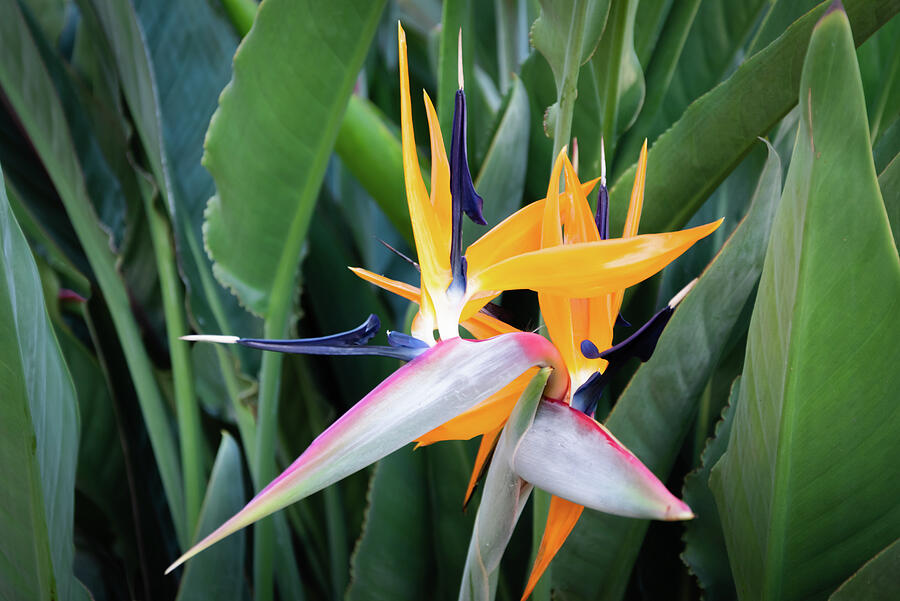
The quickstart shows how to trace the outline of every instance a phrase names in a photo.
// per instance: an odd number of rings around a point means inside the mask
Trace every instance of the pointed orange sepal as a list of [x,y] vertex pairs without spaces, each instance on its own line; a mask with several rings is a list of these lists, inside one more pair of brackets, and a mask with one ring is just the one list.
[[502,425],[491,432],[485,433],[482,437],[465,495],[463,505],[464,509],[467,506],[475,489],[475,487],[483,472],[487,461],[495,446],[502,429]]
[[[401,95],[401,141],[404,176],[410,220],[412,225],[423,286],[433,293],[439,290],[443,292],[450,283],[449,254],[437,251],[442,238],[442,228],[422,178],[417,154],[413,127],[407,57],[407,47],[405,33],[398,22],[398,49]],[[433,315],[433,308],[427,307],[425,312]],[[426,294],[423,299],[429,305],[430,298]]]
[[421,294],[420,289],[414,286],[379,275],[363,268],[353,267],[348,267],[352,272],[362,279],[413,302],[420,303]]
[[545,529],[525,591],[522,597],[522,601],[528,598],[542,575],[574,527],[583,511],[584,506],[571,502],[556,496],[552,496]]
[[477,276],[477,288],[481,290],[501,290],[528,289],[575,298],[589,298],[632,286],[655,274],[688,249],[698,240],[712,233],[723,221],[719,221],[676,232],[640,235],[632,238],[603,240],[598,242],[563,245],[531,252],[508,259],[490,267]]

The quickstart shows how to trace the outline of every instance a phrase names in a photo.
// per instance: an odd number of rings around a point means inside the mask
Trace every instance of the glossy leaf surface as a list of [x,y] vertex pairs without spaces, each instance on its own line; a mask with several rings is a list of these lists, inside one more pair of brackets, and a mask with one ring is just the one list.
[[[217,196],[211,200],[206,212],[205,243],[215,262],[213,269],[219,280],[234,291],[245,306],[259,315],[268,316],[271,294],[290,295],[303,242],[324,172],[352,87],[385,2],[381,1],[363,5],[353,2],[329,3],[271,0],[259,9],[254,25],[235,56],[233,77],[221,98],[207,136],[204,163],[216,182]],[[285,43],[279,32],[288,30],[299,43]]]
[[73,577],[73,507],[78,441],[80,424],[75,390],[46,311],[40,278],[30,250],[9,206],[0,173],[0,239],[3,249],[0,265],[0,337],[4,342],[0,347],[0,452],[0,499],[3,509],[0,513],[0,597],[12,599],[65,600],[85,598],[84,591]]
[[838,8],[831,10],[816,27],[804,66],[800,94],[799,131],[752,316],[738,406],[727,451],[714,468],[710,481],[721,516],[738,593],[747,598],[784,599],[824,598],[870,557],[900,535],[900,482],[891,477],[900,445],[896,392],[900,384],[900,373],[896,368],[900,330],[900,266],[876,182],[861,82],[847,16]]

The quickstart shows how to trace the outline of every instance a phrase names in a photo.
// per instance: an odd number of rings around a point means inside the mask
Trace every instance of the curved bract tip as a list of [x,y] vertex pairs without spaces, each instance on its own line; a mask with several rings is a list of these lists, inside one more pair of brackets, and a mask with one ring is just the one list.
[[607,430],[597,422],[565,404],[545,401],[539,407],[532,426],[521,439],[512,462],[514,471],[525,480],[537,487],[569,501],[603,512],[629,517],[672,521],[688,519],[694,517],[689,507],[666,489],[662,482]]
[[320,490],[390,454],[492,396],[518,376],[533,366],[553,366],[556,379],[546,387],[553,395],[564,394],[568,386],[568,378],[555,347],[537,334],[514,333],[476,342],[456,338],[438,343],[394,373],[324,431],[293,464],[260,492],[240,511],[172,564],[167,572],[221,539],[286,506]]

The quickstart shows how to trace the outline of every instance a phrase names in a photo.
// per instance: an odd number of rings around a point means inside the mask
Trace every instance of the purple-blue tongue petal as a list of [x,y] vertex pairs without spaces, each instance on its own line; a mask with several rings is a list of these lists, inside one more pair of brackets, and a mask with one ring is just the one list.
[[[197,553],[232,533],[377,461],[491,396],[533,365],[546,366],[560,363],[559,352],[542,337],[528,333],[514,333],[476,342],[457,338],[441,342],[398,370],[325,430],[297,460],[234,516],[177,560],[168,571],[173,569]],[[552,378],[546,394],[562,395],[568,387],[564,369],[556,383]]]
[[341,356],[380,356],[409,361],[421,354],[427,349],[427,345],[419,346],[410,345],[404,346],[393,345],[389,346],[371,345],[366,344],[377,332],[380,326],[380,320],[372,313],[365,322],[356,328],[340,333],[322,337],[280,340],[243,338],[235,340],[235,343],[253,349],[295,354]]
[[467,124],[465,92],[461,88],[456,92],[454,117],[452,129],[450,162],[451,222],[451,239],[450,260],[453,279],[450,287],[465,291],[466,270],[462,251],[462,214],[465,213],[474,222],[481,225],[487,224],[482,212],[483,200],[476,192],[469,168],[467,156]]
[[465,92],[460,89],[456,92],[454,117],[452,129],[450,165],[450,187],[453,205],[458,207],[474,222],[481,225],[487,225],[482,212],[483,200],[475,190],[468,163],[467,152],[467,121]]
[[593,373],[575,392],[571,406],[592,417],[604,389],[615,373],[633,357],[645,362],[650,359],[662,332],[674,312],[674,307],[667,306],[658,312],[636,332],[620,343],[602,352],[589,340],[582,341],[580,348],[583,355],[590,359],[602,358],[608,361],[605,371]]

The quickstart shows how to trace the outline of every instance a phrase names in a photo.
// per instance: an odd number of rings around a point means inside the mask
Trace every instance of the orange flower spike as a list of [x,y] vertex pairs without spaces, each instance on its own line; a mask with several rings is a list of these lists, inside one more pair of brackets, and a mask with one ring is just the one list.
[[[601,297],[588,299],[580,298],[573,298],[569,300],[571,316],[572,343],[575,348],[572,362],[567,364],[576,388],[595,372],[605,366],[605,361],[601,359],[589,359],[580,352],[580,342],[585,339],[595,340],[595,344],[603,344],[608,339],[611,344],[613,323],[609,323],[608,312],[604,311],[609,295],[601,295]],[[582,193],[573,165],[566,158],[564,162],[566,189],[573,192],[568,196],[569,206],[563,208],[563,213],[566,217],[565,228],[565,244],[571,244],[599,242],[601,238],[587,200]]]
[[450,247],[451,239],[451,226],[450,222],[451,206],[450,181],[450,170],[437,115],[431,100],[427,93],[423,89],[423,94],[429,128],[432,166],[431,167],[431,202],[440,227],[440,232],[435,242],[437,252],[445,252]]
[[521,599],[524,601],[529,597],[540,578],[576,524],[585,507],[556,496],[552,496],[544,532],[525,590]]
[[428,339],[433,340],[432,332],[436,319],[432,297],[439,292],[443,293],[450,281],[449,257],[445,253],[437,252],[437,245],[441,238],[441,228],[420,172],[413,127],[409,83],[406,39],[404,29],[398,24],[398,44],[401,93],[401,130],[404,177],[409,211],[421,272],[422,287],[426,290],[423,295],[422,312],[425,320],[420,335],[427,335]]
[[[573,338],[571,305],[569,298],[558,293],[538,292],[541,313],[551,339],[559,350],[567,366],[574,366],[576,354],[580,353]],[[550,177],[544,209],[541,236],[541,250],[562,246],[564,242],[562,227],[559,182],[564,162],[568,164],[567,149],[563,148],[557,157]]]
[[506,420],[501,426],[490,432],[485,433],[481,440],[463,502],[463,508],[466,508],[475,489],[475,487],[483,472],[487,461],[491,454],[495,446]]

